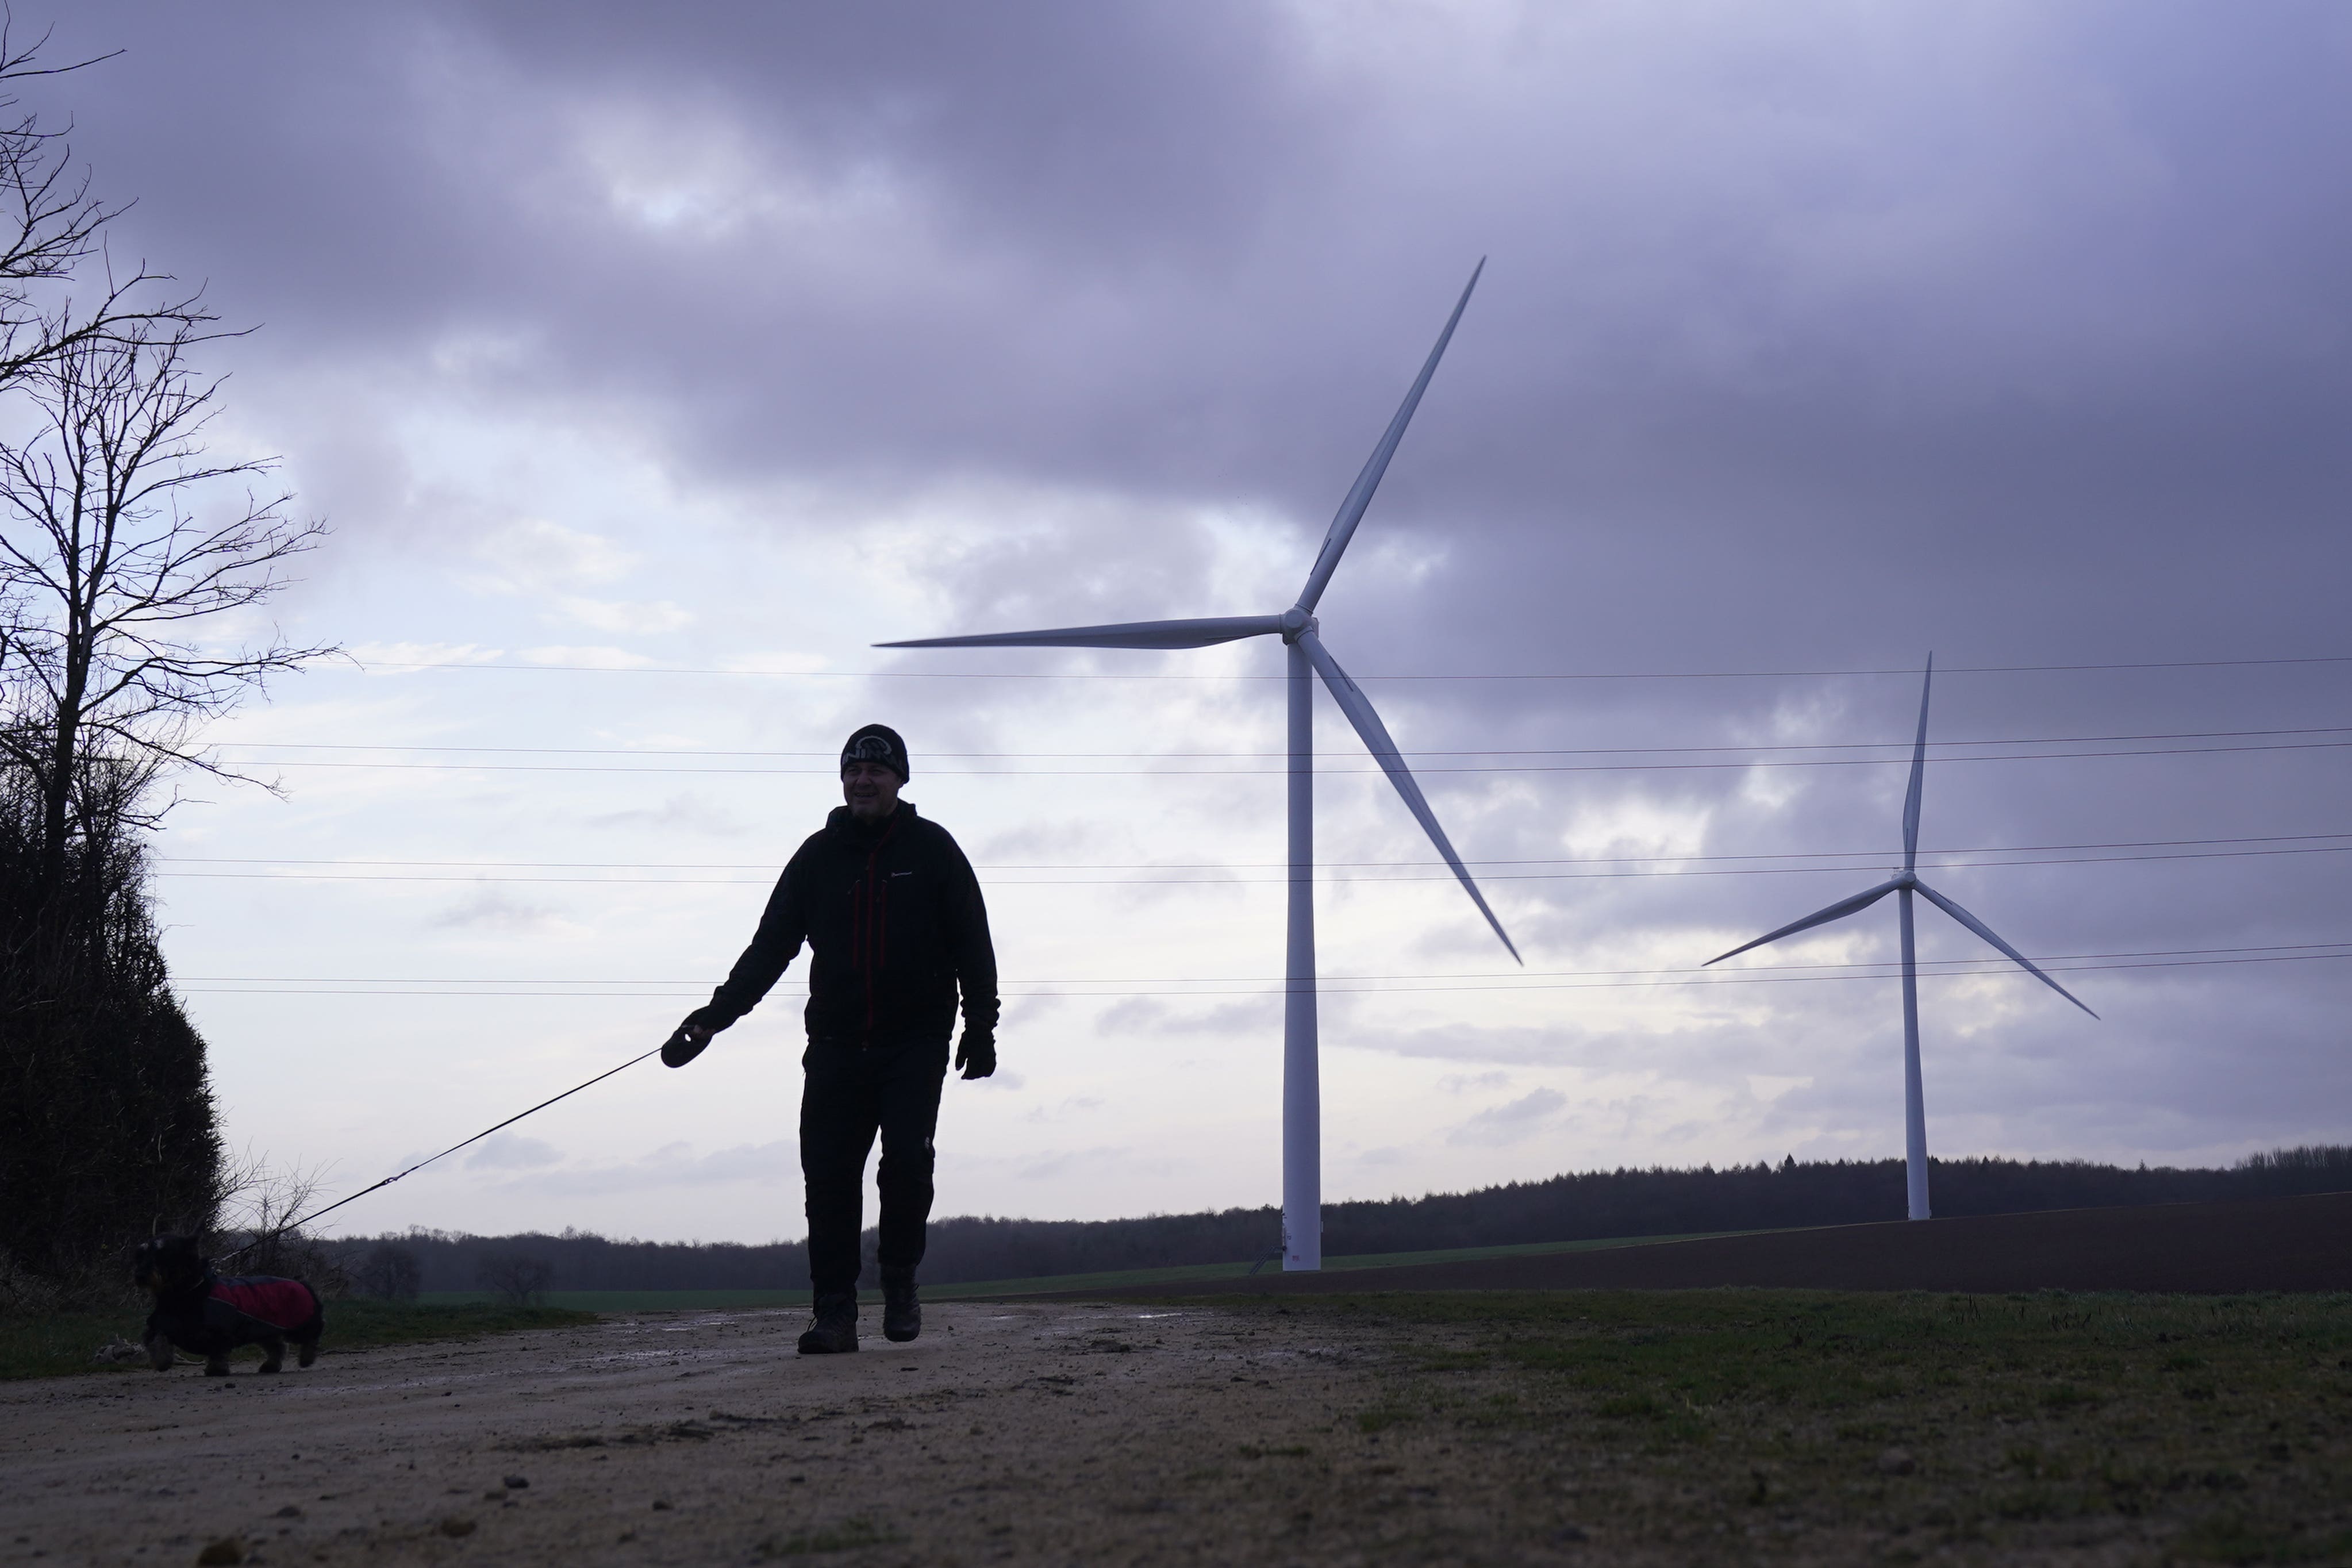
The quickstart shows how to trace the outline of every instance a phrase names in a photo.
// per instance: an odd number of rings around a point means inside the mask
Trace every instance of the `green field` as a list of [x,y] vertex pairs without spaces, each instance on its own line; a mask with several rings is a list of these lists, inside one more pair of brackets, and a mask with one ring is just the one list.
[[1343,1417],[1303,1412],[1297,1432],[1253,1435],[1258,1453],[1295,1454],[1301,1484],[1319,1464],[1344,1480],[1342,1457],[1377,1442],[1381,1474],[1437,1489],[1491,1488],[1495,1527],[1532,1551],[1591,1540],[1640,1561],[2214,1563],[2352,1563],[2352,1296],[1936,1295],[1745,1290],[1201,1298],[1280,1338],[1316,1334],[1316,1324],[1340,1319],[1392,1347],[1371,1402]]
[[[1247,1262],[925,1285],[921,1287],[927,1300],[950,1300],[1137,1288],[1207,1279],[1245,1279],[1252,1270]],[[593,1312],[736,1310],[801,1307],[809,1303],[808,1290],[551,1290],[542,1299],[551,1305]],[[1397,1267],[1523,1255],[1577,1252],[1702,1238],[1718,1232],[1327,1258],[1323,1268],[1331,1271]],[[443,1304],[488,1303],[488,1292],[426,1292],[420,1300]],[[878,1302],[879,1291],[867,1290],[864,1299]]]

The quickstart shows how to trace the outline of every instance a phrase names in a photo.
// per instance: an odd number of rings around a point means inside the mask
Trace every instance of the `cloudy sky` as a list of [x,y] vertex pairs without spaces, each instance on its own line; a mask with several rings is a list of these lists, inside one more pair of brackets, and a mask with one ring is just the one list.
[[[1896,1154],[1902,1133],[1893,907],[1694,978],[1707,956],[1886,875],[1924,658],[1938,659],[1924,837],[1935,882],[2067,977],[2098,1023],[1922,912],[1928,1138],[1936,1152],[2202,1163],[2348,1133],[2352,641],[2345,627],[2352,403],[2352,15],[2337,5],[1375,4],[183,6],[59,6],[48,59],[124,51],[28,94],[128,213],[112,249],[193,280],[236,323],[223,448],[270,454],[333,537],[279,608],[288,633],[351,650],[217,730],[222,752],[287,791],[195,788],[160,841],[171,961],[204,1030],[234,1142],[347,1191],[656,1043],[734,959],[780,863],[836,798],[831,758],[856,722],[886,719],[910,740],[914,799],[982,866],[1009,997],[998,1079],[948,1087],[941,1212],[1087,1217],[1273,1202],[1278,1194],[1281,687],[1271,642],[1186,654],[877,653],[876,640],[1084,621],[1278,611],[1475,261],[1490,259],[1449,354],[1321,611],[1326,642],[1372,694],[1528,960],[1511,964],[1327,701],[1318,711],[1327,1194],[1415,1194],[1599,1166]],[[688,1072],[645,1065],[347,1212],[351,1228],[550,1226],[746,1240],[799,1234],[796,973]]]

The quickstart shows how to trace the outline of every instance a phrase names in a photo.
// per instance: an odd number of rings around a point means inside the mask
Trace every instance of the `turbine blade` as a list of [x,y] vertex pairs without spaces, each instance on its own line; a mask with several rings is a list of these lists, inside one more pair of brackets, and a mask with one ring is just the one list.
[[872,646],[893,648],[998,647],[1048,647],[1144,649],[1181,649],[1205,647],[1255,636],[1282,634],[1284,626],[1280,616],[1238,616],[1140,622],[887,642]]
[[2095,1019],[2099,1016],[1978,919],[1947,897],[1938,893],[1925,884],[1915,881],[1914,885],[1921,895],[2062,995]]
[[1902,884],[1897,878],[1832,905],[1707,961],[1704,967],[1812,928],[1833,921],[1863,910],[1896,889]]
[[1434,372],[1483,270],[1485,258],[1480,259],[1419,374],[1331,522],[1297,604],[1299,608],[1313,613],[1377,488]]
[[1925,751],[1933,658],[1930,652],[1923,682],[1922,697],[1915,750],[1904,814],[1905,872],[1915,870],[1923,790]]
[[1516,962],[1525,963],[1450,843],[1397,748],[1368,699],[1343,670],[1312,631],[1302,633],[1298,641],[1340,708],[1454,875]]

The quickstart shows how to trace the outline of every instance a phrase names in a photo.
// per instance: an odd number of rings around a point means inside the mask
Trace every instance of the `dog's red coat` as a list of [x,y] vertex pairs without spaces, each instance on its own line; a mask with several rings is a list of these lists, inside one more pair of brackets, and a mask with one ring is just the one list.
[[319,1311],[318,1300],[308,1286],[296,1279],[266,1277],[218,1277],[211,1282],[211,1295],[244,1315],[282,1330],[294,1330],[308,1324]]

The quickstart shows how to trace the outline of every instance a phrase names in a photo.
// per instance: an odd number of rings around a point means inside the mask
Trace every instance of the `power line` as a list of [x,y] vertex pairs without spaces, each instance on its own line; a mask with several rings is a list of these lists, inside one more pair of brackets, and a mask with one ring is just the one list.
[[[508,663],[493,661],[352,660],[361,670],[485,670],[530,673],[715,676],[761,679],[1004,680],[1284,680],[1289,677],[1277,673],[1223,674],[1175,672],[1099,673],[995,672],[981,670],[791,670],[730,668]],[[1359,674],[1355,679],[1405,681],[1584,681],[1918,677],[1919,666],[1903,668],[1502,674]],[[2096,672],[2108,671],[2282,667],[2352,664],[2352,655],[2263,658],[1945,667],[1940,675]]]
[[[1599,971],[1484,971],[1457,974],[1425,973],[1322,975],[1318,983],[1361,983],[1398,981],[1594,978],[1896,969],[1897,960],[1833,963],[1751,963],[1728,971],[1706,966]],[[648,978],[581,979],[563,977],[425,977],[243,976],[183,976],[205,983],[267,983],[382,984],[685,985],[709,987],[709,978]],[[2352,948],[2352,940],[2335,942],[2171,950],[2131,950],[2040,955],[2035,962],[2045,963],[2097,961],[2280,953],[2316,953],[2325,949]],[[1078,985],[1286,984],[1286,977],[1269,975],[1193,977],[1007,977],[1002,984],[1034,985]],[[1989,965],[2000,971],[2003,960],[1979,955],[1954,959],[1917,959],[1919,968]]]
[[[1318,993],[1327,995],[1380,995],[1475,992],[1545,992],[1588,989],[1632,989],[1866,981],[1895,978],[1894,973],[1783,974],[1744,972],[1702,977],[1697,971],[1645,973],[1685,975],[1667,979],[1604,979],[1507,984],[1485,983],[1355,986],[1329,978],[1318,981]],[[260,987],[190,981],[182,988],[187,994],[225,994],[541,998],[692,1000],[703,993],[697,982],[652,982],[697,988],[653,992],[387,989]],[[2352,958],[2352,952],[2301,952],[2252,955],[2095,963],[2041,961],[2049,971],[2061,973],[2224,966]],[[1259,984],[1247,989],[1138,989],[1034,992],[1005,990],[1005,999],[1276,996],[1286,994],[1282,986]],[[1979,967],[1930,969],[1927,977],[1967,977],[2011,973],[2003,960],[1967,960]],[[790,1001],[805,993],[781,990],[773,994]],[[1892,963],[1875,967],[1891,972]]]
[[[443,860],[407,858],[315,858],[163,855],[153,859],[188,864],[431,867],[543,869],[682,869],[774,871],[773,862],[566,862]],[[2317,839],[2352,838],[2352,830],[2228,837],[2044,844],[2021,846],[1926,847],[1918,853],[1931,855],[1991,855],[2295,843]],[[1870,859],[1893,852],[1883,847],[1853,851],[1543,858],[1511,859],[1465,859],[1468,866],[1643,865],[1662,861],[1708,862],[1799,859]],[[1286,862],[975,863],[978,870],[1212,870],[1286,868]],[[1391,861],[1321,860],[1323,866],[1381,868],[1435,868],[1443,863],[1431,860]]]
[[[211,744],[238,750],[559,755],[634,757],[835,758],[834,750],[735,750],[726,749],[523,746],[467,746],[405,743],[348,743],[223,741]],[[1899,738],[1874,742],[1759,742],[1745,745],[1672,746],[1629,746],[1593,748],[1484,748],[1473,750],[1402,750],[1399,754],[1409,758],[1480,756],[1599,756],[1900,749],[1906,761],[1913,742]],[[1930,752],[1959,747],[2096,743],[2157,741],[2241,739],[2352,733],[2352,725],[2225,731],[2139,733],[1928,741]],[[963,760],[1077,760],[1184,759],[1286,761],[1286,752],[971,752],[927,751],[926,756]],[[1361,752],[1350,749],[1312,753],[1317,759],[1356,760]]]
[[[338,770],[467,772],[515,772],[649,775],[836,776],[833,768],[704,767],[450,762],[346,762],[291,758],[242,765]],[[1423,767],[1414,771],[1427,775],[1455,774],[1625,773],[1902,765],[1910,761],[1908,754],[1872,758],[1748,759],[1738,761]],[[1937,759],[1942,763],[2063,760],[2333,750],[2352,747],[2352,740],[2207,746],[1946,755]],[[991,777],[1284,776],[1281,766],[1255,768],[950,768],[929,770],[933,776]],[[1318,768],[1319,776],[1381,774],[1378,765]]]
[[[396,882],[468,885],[508,884],[622,887],[648,886],[765,887],[769,877],[587,877],[430,874],[368,872],[165,871],[157,876],[184,879],[247,879],[280,881]],[[2104,855],[1999,860],[1947,860],[1927,866],[1928,870],[2257,858],[2352,851],[2352,844],[2277,848],[2191,851],[2159,854]],[[1496,883],[1532,880],[1612,879],[1799,874],[1864,868],[1842,866],[1791,866],[1564,872],[1487,872],[1480,879]],[[1070,879],[1025,877],[995,881],[995,888],[1117,886],[1286,886],[1286,877],[1187,876],[1183,877],[1095,877]],[[1314,879],[1318,885],[1375,883],[1451,882],[1451,872],[1441,870],[1404,875],[1325,875],[1318,871]]]

